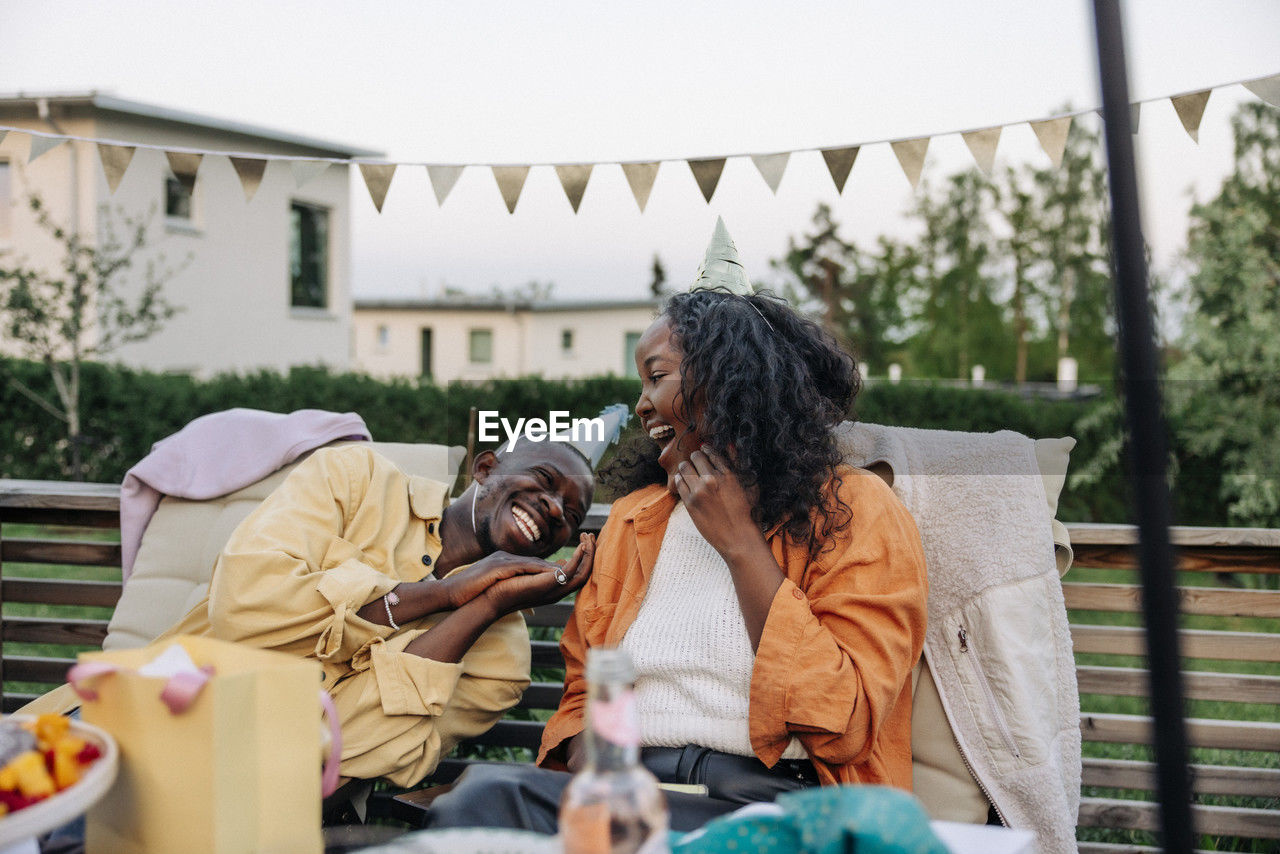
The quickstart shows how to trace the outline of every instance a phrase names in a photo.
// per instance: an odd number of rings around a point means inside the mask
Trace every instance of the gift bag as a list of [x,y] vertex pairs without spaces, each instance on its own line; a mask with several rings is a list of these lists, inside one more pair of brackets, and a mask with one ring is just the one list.
[[[120,748],[120,773],[114,787],[87,814],[86,845],[89,854],[125,852],[178,852],[224,854],[243,852],[321,852],[321,666],[315,661],[206,638],[186,636],[141,649],[83,654],[67,677],[83,698],[82,718],[112,734]],[[335,742],[325,775],[330,788],[336,785],[338,746]],[[191,659],[186,668],[166,669],[166,662],[184,655]],[[336,717],[330,710],[329,723],[336,738]]]

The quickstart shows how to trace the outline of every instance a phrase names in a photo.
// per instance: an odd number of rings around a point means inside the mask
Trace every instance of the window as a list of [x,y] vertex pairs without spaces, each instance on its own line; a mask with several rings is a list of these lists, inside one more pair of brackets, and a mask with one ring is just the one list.
[[389,328],[385,325],[379,325],[377,328],[377,345],[379,349],[386,349],[389,345],[390,336],[389,333]]
[[490,364],[493,360],[493,333],[491,329],[471,329],[469,335],[469,361],[474,364]]
[[423,379],[432,380],[433,376],[432,353],[432,328],[421,328],[421,346],[420,375]]
[[291,204],[291,231],[290,264],[291,281],[290,306],[296,308],[327,308],[327,297],[329,254],[329,212],[325,209],[301,203],[295,202]]
[[8,240],[12,234],[12,201],[11,169],[8,160],[0,160],[0,240]]
[[638,332],[626,332],[624,342],[624,351],[623,355],[624,365],[623,375],[627,377],[639,377],[638,369],[635,364],[635,352],[638,346],[642,333]]
[[564,355],[571,355],[574,348],[574,331],[571,329],[563,329],[561,336],[561,348]]
[[165,216],[173,219],[192,220],[192,195],[180,181],[173,177],[168,177],[165,182]]

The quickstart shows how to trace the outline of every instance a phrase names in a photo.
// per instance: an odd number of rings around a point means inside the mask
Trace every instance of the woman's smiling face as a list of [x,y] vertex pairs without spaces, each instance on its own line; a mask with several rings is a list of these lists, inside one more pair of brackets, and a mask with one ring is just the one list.
[[642,381],[642,389],[635,410],[646,433],[662,448],[658,461],[667,474],[667,487],[673,494],[677,493],[673,480],[680,463],[689,459],[689,455],[700,447],[702,442],[695,425],[689,422],[690,414],[681,394],[681,363],[683,354],[673,338],[668,318],[661,317],[651,325],[638,342],[634,358]]

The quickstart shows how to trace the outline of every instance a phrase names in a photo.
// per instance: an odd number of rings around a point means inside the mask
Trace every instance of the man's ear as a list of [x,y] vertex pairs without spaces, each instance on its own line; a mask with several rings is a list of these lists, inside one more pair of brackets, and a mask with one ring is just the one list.
[[473,461],[471,473],[474,480],[479,483],[483,483],[499,462],[497,455],[491,450],[485,450],[476,455]]

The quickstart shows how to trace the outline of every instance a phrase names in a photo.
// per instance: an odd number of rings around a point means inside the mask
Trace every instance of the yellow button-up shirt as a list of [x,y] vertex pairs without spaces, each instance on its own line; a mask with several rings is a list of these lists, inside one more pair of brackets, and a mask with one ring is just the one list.
[[494,622],[457,664],[435,661],[403,651],[410,642],[432,628],[445,614],[436,614],[402,625],[398,631],[364,620],[356,612],[403,582],[415,582],[430,576],[441,551],[440,518],[447,499],[447,485],[406,474],[366,446],[350,445],[319,450],[306,460],[236,528],[215,564],[208,596],[158,640],[181,634],[203,635],[317,659],[324,668],[324,683],[339,711],[343,736],[341,774],[351,777],[384,777],[401,786],[422,780],[459,741],[485,732],[518,700],[529,683],[530,649],[526,625],[518,612]]

